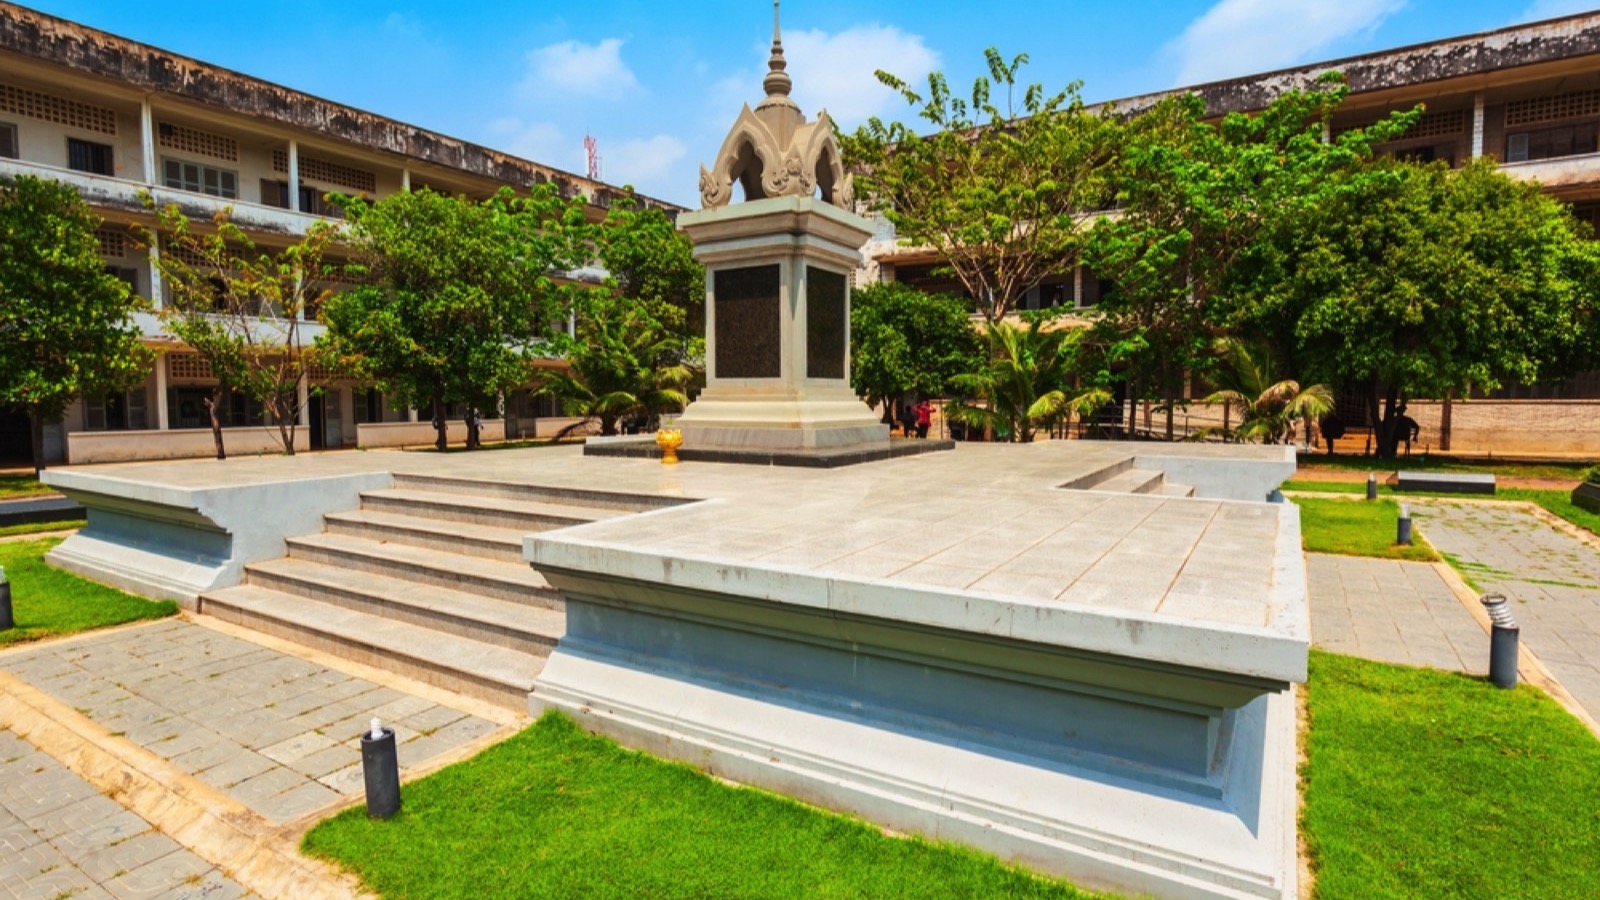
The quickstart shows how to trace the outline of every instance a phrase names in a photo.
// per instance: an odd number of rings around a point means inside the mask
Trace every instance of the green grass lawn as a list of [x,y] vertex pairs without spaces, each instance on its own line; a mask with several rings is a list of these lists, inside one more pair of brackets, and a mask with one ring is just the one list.
[[1416,529],[1413,533],[1414,545],[1407,547],[1396,545],[1399,503],[1386,499],[1370,502],[1353,502],[1348,500],[1296,497],[1293,502],[1301,509],[1302,547],[1310,552],[1434,562],[1439,556]]
[[1478,678],[1381,664],[1315,651],[1311,655],[1303,824],[1321,900],[1392,898],[1600,898],[1600,743],[1544,693],[1527,685],[1505,692]]
[[75,530],[84,527],[87,523],[83,520],[70,520],[61,522],[37,523],[30,523],[0,527],[0,537],[7,537],[52,532]]
[[1437,454],[1423,455],[1387,460],[1361,455],[1311,453],[1300,455],[1300,466],[1364,471],[1391,472],[1399,470],[1486,473],[1509,477],[1543,478],[1580,480],[1582,472],[1593,463],[1577,461],[1572,462],[1530,463],[1476,459],[1461,459]]
[[369,821],[359,806],[320,824],[303,839],[305,852],[344,863],[385,898],[513,898],[536,897],[657,898],[1000,898],[1075,898],[1088,896],[1064,884],[1005,867],[990,857],[958,847],[886,836],[869,824],[819,811],[762,791],[730,787],[690,768],[623,749],[610,741],[586,734],[565,716],[547,715],[525,731],[469,760],[406,786],[402,813],[388,822]]
[[[1554,515],[1591,532],[1600,534],[1600,515],[1583,509],[1572,503],[1570,491],[1511,488],[1499,488],[1494,495],[1424,492],[1399,492],[1387,485],[1379,484],[1379,496],[1404,497],[1431,497],[1436,498],[1532,502]],[[1365,483],[1330,482],[1307,480],[1291,480],[1283,483],[1282,490],[1309,493],[1364,494]]]
[[42,556],[60,540],[41,540],[0,543],[0,562],[12,587],[15,628],[0,632],[0,646],[142,620],[162,618],[176,613],[177,605],[170,601],[152,601],[130,595],[46,566]]
[[25,474],[0,474],[0,500],[11,499],[52,494],[54,490],[38,481],[32,471]]

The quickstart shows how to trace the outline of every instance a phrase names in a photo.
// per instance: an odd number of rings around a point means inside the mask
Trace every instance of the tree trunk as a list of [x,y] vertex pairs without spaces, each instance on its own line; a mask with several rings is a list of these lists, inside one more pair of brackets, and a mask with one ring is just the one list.
[[1397,410],[1399,395],[1398,389],[1392,386],[1386,388],[1380,413],[1380,401],[1378,385],[1374,382],[1368,393],[1369,416],[1373,419],[1376,442],[1376,455],[1382,459],[1392,459],[1396,457],[1398,444],[1398,415]]
[[1142,392],[1140,380],[1137,376],[1129,382],[1128,397],[1129,408],[1128,419],[1127,439],[1133,439],[1137,433],[1138,400]]
[[32,410],[29,415],[30,427],[30,436],[34,469],[36,476],[44,470],[44,448],[43,429],[44,423],[42,414],[36,410]]
[[296,452],[294,441],[301,411],[299,399],[299,381],[297,381],[291,398],[287,396],[280,396],[279,406],[290,414],[278,417],[280,436],[286,455],[294,456]]
[[221,423],[217,411],[224,398],[224,388],[220,384],[213,389],[211,396],[203,399],[207,410],[215,445],[216,459],[221,460],[226,459]]
[[436,386],[432,395],[432,424],[436,431],[435,449],[439,452],[446,452],[448,445],[448,425],[445,419],[445,414],[442,388]]

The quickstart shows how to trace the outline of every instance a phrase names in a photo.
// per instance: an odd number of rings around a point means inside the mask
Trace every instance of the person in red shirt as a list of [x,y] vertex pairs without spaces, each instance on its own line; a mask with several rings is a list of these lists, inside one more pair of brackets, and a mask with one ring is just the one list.
[[918,438],[926,439],[931,423],[931,404],[927,399],[923,399],[916,405],[916,425]]

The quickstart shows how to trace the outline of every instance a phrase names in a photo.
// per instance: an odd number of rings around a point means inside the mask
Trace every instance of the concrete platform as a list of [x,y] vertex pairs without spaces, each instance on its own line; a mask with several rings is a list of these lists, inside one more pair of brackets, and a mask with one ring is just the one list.
[[[349,559],[387,520],[340,516],[339,498],[435,482],[527,503],[603,502],[599,490],[633,498],[613,516],[524,538],[524,553],[541,574],[514,578],[490,557],[435,583],[440,589],[491,576],[506,601],[556,590],[566,605],[565,634],[533,683],[530,709],[557,708],[626,743],[905,830],[961,841],[1089,885],[1166,897],[1294,897],[1295,884],[1293,683],[1303,681],[1309,629],[1296,509],[1267,501],[1296,465],[1287,449],[1075,442],[974,446],[830,470],[585,456],[578,447],[449,454],[364,453],[50,472],[90,508],[90,528],[62,546],[64,558],[117,572],[125,542],[144,573],[181,567],[185,526],[202,536],[214,581],[293,548],[297,557]],[[365,533],[293,539],[302,501]],[[411,577],[392,568],[407,553],[417,573],[439,572],[425,547],[388,552],[373,574]],[[1194,496],[1095,490],[1118,477],[1138,487],[1172,482]],[[463,506],[463,527],[504,527],[504,509],[475,525]],[[135,519],[166,529],[158,541],[128,528]]]
[[1496,477],[1492,474],[1461,473],[1455,472],[1418,472],[1401,470],[1395,474],[1395,489],[1399,491],[1423,491],[1441,493],[1494,494],[1496,490]]

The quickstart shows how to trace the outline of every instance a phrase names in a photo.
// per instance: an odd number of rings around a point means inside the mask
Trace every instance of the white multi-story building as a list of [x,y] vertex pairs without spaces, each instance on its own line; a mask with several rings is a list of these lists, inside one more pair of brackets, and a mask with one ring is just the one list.
[[[262,246],[286,243],[335,212],[321,199],[330,191],[376,198],[415,187],[485,198],[506,184],[517,189],[554,181],[567,196],[585,196],[596,219],[622,191],[613,186],[303,93],[18,6],[0,1],[0,176],[34,175],[75,186],[106,221],[100,233],[105,264],[159,306],[163,291],[159,274],[133,242],[132,226],[154,224],[139,197],[146,191],[160,204],[176,203],[191,219],[208,219],[223,207]],[[84,398],[46,428],[46,463],[205,455],[210,452],[209,422],[201,399],[215,382],[203,361],[163,333],[156,315],[140,317],[146,341],[159,355],[144,384],[116,396]],[[299,439],[311,450],[355,445],[361,424],[394,423],[379,440],[425,443],[427,424],[407,430],[417,413],[395,407],[364,385],[329,379],[307,399]],[[274,452],[280,449],[251,403],[236,395],[228,417],[230,453]],[[31,458],[27,416],[0,408],[0,461],[25,462]],[[537,401],[521,395],[508,399],[506,429],[513,435],[526,430],[528,415],[540,412]],[[309,321],[302,326],[309,343],[322,326]],[[645,204],[676,210],[672,205],[640,197]]]

